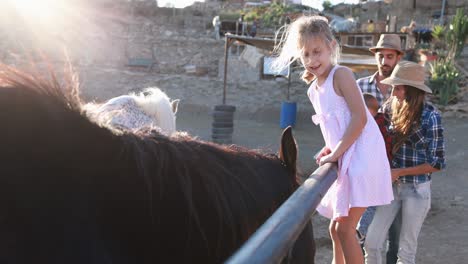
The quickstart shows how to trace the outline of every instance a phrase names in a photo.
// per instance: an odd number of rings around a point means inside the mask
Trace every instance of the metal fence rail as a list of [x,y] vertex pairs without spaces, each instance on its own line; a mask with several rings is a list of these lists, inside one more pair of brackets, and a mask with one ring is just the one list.
[[327,163],[313,172],[309,177],[291,196],[250,238],[237,252],[225,262],[229,264],[262,264],[279,263],[286,255],[304,228],[320,201],[337,177],[337,165],[334,163]]

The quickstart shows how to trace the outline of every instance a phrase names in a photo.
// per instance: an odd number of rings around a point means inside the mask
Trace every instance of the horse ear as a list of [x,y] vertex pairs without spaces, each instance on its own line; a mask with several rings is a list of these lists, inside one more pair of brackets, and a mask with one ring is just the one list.
[[292,134],[292,130],[291,126],[288,126],[283,132],[281,138],[281,143],[279,153],[279,158],[281,159],[288,169],[292,170],[295,174],[296,170],[297,152],[296,142]]
[[176,114],[178,109],[178,105],[180,101],[179,99],[175,99],[177,100],[173,100],[171,103],[173,113]]

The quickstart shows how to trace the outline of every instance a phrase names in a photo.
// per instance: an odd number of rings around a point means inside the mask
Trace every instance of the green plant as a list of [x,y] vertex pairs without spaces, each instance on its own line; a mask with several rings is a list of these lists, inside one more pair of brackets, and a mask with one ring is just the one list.
[[323,9],[325,10],[329,10],[331,9],[333,5],[332,5],[331,1],[327,0],[325,0],[322,4]]
[[432,34],[435,40],[433,44],[433,49],[437,51],[439,58],[438,60],[430,64],[431,66],[430,70],[431,76],[429,81],[434,94],[438,95],[440,104],[445,105],[455,99],[459,88],[457,83],[460,75],[454,64],[455,59],[458,58],[463,49],[466,40],[468,36],[468,16],[464,14],[462,9],[459,8],[450,23],[447,27],[441,26],[434,26]]
[[426,50],[430,48],[430,44],[426,43],[417,43],[415,46],[416,49],[422,50]]
[[446,34],[446,27],[441,25],[437,25],[433,27],[432,32],[431,34],[433,38],[430,45],[432,50],[436,51],[436,52],[439,56],[440,57],[446,57],[447,53]]
[[229,11],[227,12],[222,12],[219,14],[220,20],[225,21],[234,21],[236,20],[240,17],[241,13],[242,12],[236,11]]
[[444,48],[440,47],[434,47],[434,50],[437,55],[439,59],[443,59],[444,60],[446,59],[448,55],[448,51]]
[[439,25],[435,25],[432,30],[432,32],[431,34],[434,39],[439,40],[443,40],[445,37],[445,26]]
[[245,13],[245,21],[252,21],[256,19],[260,19],[263,27],[272,27],[281,26],[285,21],[285,15],[288,13],[293,11],[293,7],[288,5],[278,3],[274,3],[266,6],[262,6],[250,9],[249,11]]
[[253,21],[261,17],[261,14],[258,13],[258,10],[253,10],[251,11],[247,13],[246,12],[245,18],[244,16],[245,21]]
[[455,66],[452,60],[444,59],[440,59],[430,64],[431,68],[430,69],[431,77],[429,82],[434,94],[439,96],[439,103],[444,106],[455,98],[459,88],[457,84],[459,77],[459,72]]
[[465,15],[462,9],[458,8],[454,17],[450,23],[446,38],[449,49],[449,53],[448,57],[453,59],[459,56],[463,50],[464,44],[468,36],[468,15]]

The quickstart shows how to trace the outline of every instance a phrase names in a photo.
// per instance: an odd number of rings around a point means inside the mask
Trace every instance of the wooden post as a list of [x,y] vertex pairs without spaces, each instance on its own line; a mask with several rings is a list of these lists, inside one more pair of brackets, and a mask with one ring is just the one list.
[[223,90],[223,99],[222,103],[225,104],[226,104],[226,100],[227,84],[227,74],[228,58],[229,48],[231,44],[232,41],[233,40],[228,37],[230,36],[225,36],[225,46],[224,67],[224,71]]

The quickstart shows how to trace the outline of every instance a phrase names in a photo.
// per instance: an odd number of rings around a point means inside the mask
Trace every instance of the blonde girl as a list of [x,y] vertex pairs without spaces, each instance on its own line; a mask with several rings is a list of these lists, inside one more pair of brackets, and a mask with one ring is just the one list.
[[316,161],[320,165],[329,162],[338,162],[338,178],[325,195],[317,209],[320,214],[331,219],[329,229],[331,238],[333,242],[333,263],[362,264],[364,261],[361,249],[356,238],[356,226],[362,214],[368,206],[374,206],[388,204],[392,201],[393,197],[391,186],[391,174],[383,139],[378,127],[365,106],[361,92],[357,85],[351,70],[337,64],[339,56],[339,45],[333,36],[326,19],[320,16],[303,16],[288,26],[282,38],[279,56],[276,61],[277,67],[281,67],[297,59],[300,60],[305,69],[302,78],[310,86],[307,93],[316,113],[312,118],[314,124],[319,124],[324,138],[325,144]]

